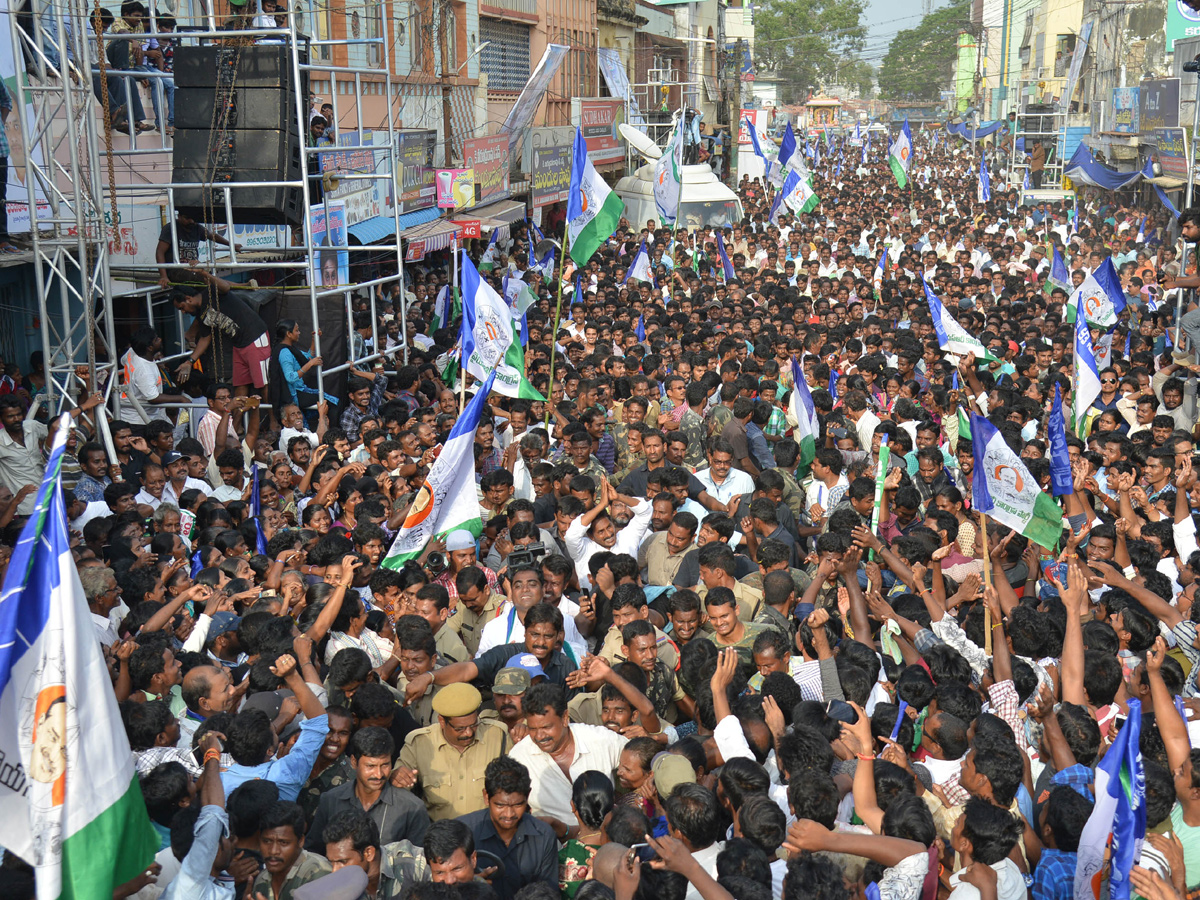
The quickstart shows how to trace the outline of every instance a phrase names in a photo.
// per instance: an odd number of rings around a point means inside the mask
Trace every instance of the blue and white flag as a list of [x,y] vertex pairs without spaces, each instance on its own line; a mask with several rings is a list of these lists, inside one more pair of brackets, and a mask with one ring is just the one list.
[[766,155],[761,146],[758,134],[754,123],[750,117],[745,117],[744,121],[750,136],[754,154],[763,161],[764,165],[768,165],[768,160]]
[[1023,460],[1007,443],[993,424],[984,417],[972,414],[970,418],[970,430],[975,465],[972,480],[972,499],[976,512],[987,514],[1042,547],[1051,548],[1057,545],[1063,530],[1063,511],[1052,497],[1042,491]]
[[478,539],[483,531],[475,479],[475,466],[473,450],[474,436],[494,385],[495,374],[488,374],[482,381],[478,390],[452,428],[400,530],[380,565],[392,569],[401,569],[405,562],[418,556],[433,537],[443,537],[451,531],[466,530]]
[[1107,330],[1116,325],[1118,315],[1126,306],[1125,294],[1110,256],[1094,271],[1088,274],[1071,299],[1072,305],[1082,310],[1088,323]]
[[838,402],[839,397],[837,387],[839,376],[837,371],[831,368],[830,373],[828,387],[828,391],[835,404]]
[[717,247],[725,282],[728,282],[736,278],[736,273],[727,253],[723,238],[723,233],[719,229],[717,232]]
[[800,180],[800,175],[794,170],[789,170],[780,189],[776,195],[769,214],[769,220],[773,225],[779,226],[779,216],[786,211],[784,201],[795,189]]
[[60,478],[71,416],[60,417],[31,516],[22,528],[0,592],[0,744],[9,788],[0,793],[0,844],[34,866],[38,897],[50,900],[108,900],[114,888],[147,871],[159,847],[134,770],[132,754],[86,597],[72,556]]
[[1145,225],[1147,217],[1144,214],[1139,222],[1136,239],[1137,243],[1141,244],[1145,243]]
[[1074,352],[1074,406],[1075,428],[1078,435],[1085,427],[1087,414],[1092,403],[1100,392],[1099,372],[1083,304],[1085,299],[1078,291],[1074,301],[1076,310]]
[[782,138],[779,153],[776,159],[772,164],[769,179],[774,186],[778,187],[782,185],[785,175],[785,169],[796,155],[797,143],[791,123],[789,121]]
[[870,135],[869,132],[864,136],[862,147],[861,161],[864,166],[868,163],[868,156],[870,144]]
[[1096,768],[1094,788],[1095,804],[1080,836],[1074,884],[1074,900],[1093,900],[1098,896],[1094,879],[1105,867],[1106,854],[1109,860],[1109,894],[1112,900],[1129,900],[1132,891],[1129,873],[1139,858],[1147,827],[1146,798],[1146,783],[1140,744],[1142,713],[1140,700],[1130,699],[1127,719]]
[[977,338],[972,335],[946,311],[939,298],[934,294],[927,281],[921,278],[939,345],[944,352],[962,357],[973,353],[976,360],[998,361]]
[[654,278],[649,255],[646,248],[645,240],[643,239],[638,251],[628,269],[622,285],[626,284],[631,278],[637,281],[648,282],[654,284]]
[[1029,170],[1026,170],[1024,177],[1022,186],[1024,190],[1031,190],[1033,186]]
[[1048,280],[1050,284],[1069,293],[1073,289],[1069,271],[1057,246],[1052,248],[1052,260]]
[[499,235],[499,230],[495,229],[492,233],[487,246],[479,264],[479,270],[484,271],[492,271],[495,266],[498,250],[497,243]]
[[253,465],[251,491],[249,501],[250,516],[254,519],[256,531],[256,554],[267,555],[267,545],[261,517],[260,478],[261,469],[257,465]]
[[545,240],[544,234],[536,223],[532,219],[528,219],[528,223],[531,234],[533,238],[532,242],[534,246],[541,243]]
[[1056,382],[1054,388],[1054,396],[1051,410],[1047,425],[1051,479],[1051,493],[1055,496],[1063,496],[1073,493],[1073,480],[1067,442],[1067,437],[1060,385]]
[[979,167],[978,184],[978,190],[977,190],[979,202],[983,203],[987,203],[991,201],[992,195],[989,172],[981,155]]
[[644,314],[640,314],[635,331],[635,335],[639,343],[645,341],[646,335],[644,324]]

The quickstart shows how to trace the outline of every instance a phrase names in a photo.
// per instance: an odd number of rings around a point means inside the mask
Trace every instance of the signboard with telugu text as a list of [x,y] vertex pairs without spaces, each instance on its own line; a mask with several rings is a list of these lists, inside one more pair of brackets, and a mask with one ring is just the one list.
[[742,108],[739,126],[739,145],[752,145],[750,132],[747,126],[747,118],[753,123],[755,130],[760,136],[760,143],[764,140],[765,128],[767,117],[767,109],[758,109]]
[[624,103],[620,100],[596,99],[582,99],[580,103],[580,127],[588,149],[588,155],[593,164],[617,162],[625,160],[625,149],[624,142],[617,130],[624,117]]
[[509,157],[510,149],[509,136],[505,134],[495,136],[475,138],[463,142],[464,150],[464,167],[474,170],[475,182],[478,186],[478,204],[483,205],[507,198],[510,194],[509,185]]
[[1136,87],[1113,88],[1112,109],[1113,116],[1111,131],[1126,134],[1137,134],[1140,130],[1140,89]]
[[531,206],[540,207],[563,201],[568,197],[571,173],[571,148],[559,146],[533,148],[533,164],[531,172]]
[[1188,178],[1188,161],[1186,131],[1182,128],[1162,128],[1155,131],[1158,158],[1163,174],[1183,180]]

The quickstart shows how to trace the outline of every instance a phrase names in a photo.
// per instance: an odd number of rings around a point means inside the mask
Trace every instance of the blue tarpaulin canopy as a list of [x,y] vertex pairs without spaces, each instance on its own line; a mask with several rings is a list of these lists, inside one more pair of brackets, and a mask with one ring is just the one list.
[[950,133],[968,140],[985,138],[1001,130],[1007,124],[1002,120],[981,127],[977,129],[971,129],[967,127],[965,123],[956,124],[947,124],[946,129]]
[[1120,173],[1108,168],[1095,160],[1087,147],[1080,143],[1064,168],[1064,174],[1077,184],[1086,184],[1103,188],[1112,191],[1120,190],[1132,184],[1142,177],[1142,172]]

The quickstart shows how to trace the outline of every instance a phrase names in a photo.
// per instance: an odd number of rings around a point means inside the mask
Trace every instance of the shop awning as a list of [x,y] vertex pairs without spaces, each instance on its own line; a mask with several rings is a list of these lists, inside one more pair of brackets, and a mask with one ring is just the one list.
[[411,246],[415,244],[421,244],[423,248],[423,254],[443,249],[449,246],[453,235],[461,227],[446,219],[438,218],[405,230],[401,237]]
[[[391,215],[384,215],[369,218],[348,227],[348,233],[351,238],[361,245],[371,244],[390,237],[396,233],[396,218]],[[440,210],[436,208],[428,208],[405,213],[398,216],[402,233],[408,229],[438,218]]]
[[509,199],[482,207],[473,208],[471,212],[472,216],[479,218],[481,230],[486,233],[498,232],[500,239],[508,240],[510,226],[523,220],[526,216],[526,205],[524,201]]

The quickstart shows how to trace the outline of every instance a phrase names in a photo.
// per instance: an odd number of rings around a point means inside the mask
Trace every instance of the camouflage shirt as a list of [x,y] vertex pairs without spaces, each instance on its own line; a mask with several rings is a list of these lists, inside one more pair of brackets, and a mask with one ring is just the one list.
[[273,892],[271,873],[265,869],[256,878],[253,885],[253,893],[256,895],[260,893],[268,900],[292,900],[295,890],[332,872],[330,864],[326,858],[317,854],[302,850],[296,862],[288,872],[278,895]]
[[694,469],[706,466],[706,434],[703,419],[695,410],[690,409],[683,415],[680,425],[679,431],[688,440],[688,446],[684,458],[684,464]]
[[355,780],[356,775],[347,755],[345,754],[315,777],[311,777],[302,789],[297,799],[306,816],[307,822],[311,825],[323,793],[346,782]]

